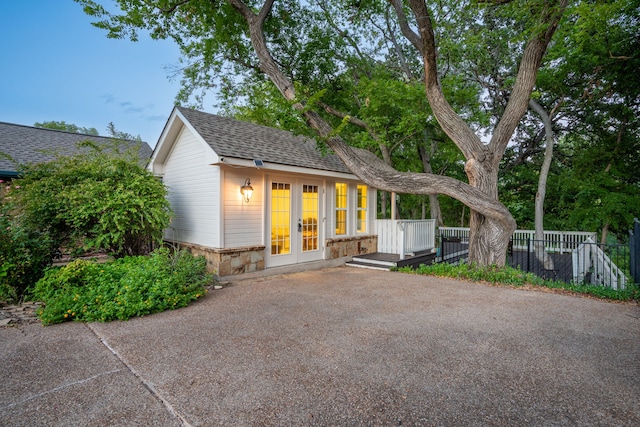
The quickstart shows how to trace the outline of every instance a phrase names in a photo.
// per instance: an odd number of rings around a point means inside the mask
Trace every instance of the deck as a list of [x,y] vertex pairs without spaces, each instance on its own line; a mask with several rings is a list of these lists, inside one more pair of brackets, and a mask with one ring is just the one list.
[[434,263],[436,256],[435,252],[430,251],[426,251],[424,252],[407,255],[402,260],[399,254],[387,253],[379,252],[354,256],[351,261],[347,262],[346,265],[354,267],[366,268],[382,270],[388,270],[394,267],[403,267],[408,266],[415,268],[422,264],[428,265]]

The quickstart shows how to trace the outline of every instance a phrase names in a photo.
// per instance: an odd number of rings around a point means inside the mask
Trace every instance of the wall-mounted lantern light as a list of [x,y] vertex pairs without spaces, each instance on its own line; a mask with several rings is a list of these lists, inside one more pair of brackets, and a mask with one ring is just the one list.
[[240,191],[242,195],[245,202],[249,202],[252,196],[253,192],[253,188],[251,185],[250,179],[248,177],[245,181],[244,185],[242,185]]

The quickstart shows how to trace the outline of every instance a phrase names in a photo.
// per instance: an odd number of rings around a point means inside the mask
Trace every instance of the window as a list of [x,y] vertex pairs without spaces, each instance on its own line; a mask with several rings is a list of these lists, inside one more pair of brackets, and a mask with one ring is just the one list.
[[335,206],[335,235],[345,235],[347,232],[347,188],[348,188],[346,183],[336,183],[335,192],[336,197]]
[[357,225],[356,229],[358,233],[367,233],[367,185],[357,185]]

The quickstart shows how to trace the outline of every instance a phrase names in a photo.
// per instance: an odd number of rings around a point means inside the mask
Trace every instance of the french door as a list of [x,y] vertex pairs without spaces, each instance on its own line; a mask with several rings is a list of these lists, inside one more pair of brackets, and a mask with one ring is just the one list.
[[323,223],[321,219],[322,204],[323,200],[321,182],[303,179],[273,178],[268,180],[268,212],[267,241],[268,241],[266,262],[268,267],[292,264],[322,259],[322,249]]

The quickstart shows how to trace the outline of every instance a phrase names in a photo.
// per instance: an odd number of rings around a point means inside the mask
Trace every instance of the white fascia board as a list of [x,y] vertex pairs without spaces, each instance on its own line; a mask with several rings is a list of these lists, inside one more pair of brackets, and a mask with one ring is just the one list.
[[[358,177],[353,174],[333,171],[314,169],[302,167],[285,165],[274,163],[264,162],[264,166],[259,168],[268,171],[283,172],[334,178],[353,181],[359,181]],[[217,163],[210,163],[213,165],[227,165],[233,167],[238,167],[257,168],[254,164],[253,160],[244,159],[225,156],[227,157],[220,157]]]

